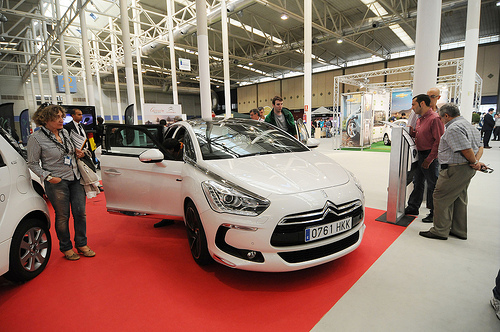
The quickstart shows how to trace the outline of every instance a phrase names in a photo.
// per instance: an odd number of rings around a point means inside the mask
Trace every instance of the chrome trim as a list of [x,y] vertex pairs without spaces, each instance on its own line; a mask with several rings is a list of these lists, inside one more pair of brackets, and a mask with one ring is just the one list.
[[[324,206],[322,211],[318,212],[313,212],[295,215],[290,216],[286,216],[279,221],[278,225],[292,225],[307,224],[316,222],[325,219],[326,215],[330,213],[340,216],[351,213],[351,212],[360,207],[362,207],[362,203],[359,199],[355,201],[351,202],[338,206],[331,202],[327,201]],[[291,220],[299,218],[315,218],[310,220],[297,222],[289,222],[286,220]],[[339,211],[345,209],[348,209],[341,212]]]

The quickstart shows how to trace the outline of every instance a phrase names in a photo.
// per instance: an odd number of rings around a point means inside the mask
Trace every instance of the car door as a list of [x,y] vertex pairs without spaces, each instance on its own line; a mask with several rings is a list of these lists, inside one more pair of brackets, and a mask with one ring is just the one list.
[[181,191],[182,179],[182,170],[185,165],[183,161],[170,160],[164,159],[158,162],[141,162],[139,157],[142,153],[151,149],[157,149],[165,153],[159,141],[145,127],[139,126],[113,124],[106,126],[106,143],[101,155],[101,174],[105,190],[106,204],[108,210],[127,212],[136,212],[152,214],[159,214],[169,216],[183,216]]

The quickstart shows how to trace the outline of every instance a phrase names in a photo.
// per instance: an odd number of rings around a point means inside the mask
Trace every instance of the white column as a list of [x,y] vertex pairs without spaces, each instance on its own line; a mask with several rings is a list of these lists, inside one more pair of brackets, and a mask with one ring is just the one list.
[[168,24],[168,28],[170,57],[172,84],[173,100],[173,104],[178,104],[178,94],[177,83],[176,68],[175,45],[173,31],[173,9],[172,7],[175,1],[171,0],[167,0],[166,7],[167,5]]
[[[41,68],[40,63],[38,63],[37,66],[37,74],[39,89],[41,97],[41,103],[45,103],[45,97],[43,84],[43,80]],[[36,32],[35,21],[33,18],[31,22],[32,32],[32,37],[31,35],[32,40],[31,45],[33,55],[34,54],[36,54],[38,50],[37,46],[39,42],[35,42],[37,36]]]
[[477,61],[477,55],[479,35],[480,18],[481,0],[468,0],[466,36],[465,43],[464,57],[463,76],[461,90],[460,111],[462,116],[471,122],[472,119],[475,85],[475,77]]
[[136,59],[137,70],[139,90],[139,95],[140,101],[139,101],[141,112],[141,116],[143,123],[145,122],[144,109],[144,92],[142,72],[142,47],[139,36],[141,33],[140,20],[140,16],[139,11],[137,8],[137,0],[132,0],[132,6],[134,7],[133,11],[133,15],[134,19],[133,19],[135,39]]
[[97,89],[99,98],[99,109],[101,117],[104,119],[103,97],[103,93],[101,85],[100,76],[100,71],[99,64],[98,60],[100,55],[98,42],[96,40],[94,35],[92,35],[93,46],[95,53],[96,56],[94,64],[95,64],[95,72],[97,85]]
[[[121,107],[121,99],[119,83],[119,78],[118,73],[116,53],[117,51],[117,42],[116,33],[114,27],[113,19],[109,17],[109,22],[111,33],[112,59],[114,72],[115,90],[117,102],[118,115],[120,124],[123,123],[123,119]],[[111,116],[112,118],[112,114],[111,112]]]
[[211,113],[211,103],[210,82],[209,59],[208,37],[207,20],[207,15],[206,0],[196,0],[197,35],[198,49],[199,72],[200,82],[201,115],[202,119],[209,120],[212,118]]
[[[34,103],[32,112],[29,113],[33,114],[37,109],[36,96],[35,92],[34,83],[34,78],[32,72],[30,75],[30,79],[29,79],[32,96],[32,99],[33,103]],[[28,40],[25,40],[24,43],[24,49],[29,53],[31,53],[30,49],[31,50]],[[29,56],[25,55],[25,62],[28,63],[29,61],[28,57]]]
[[87,105],[91,106],[95,106],[94,84],[93,83],[92,73],[90,61],[90,47],[87,27],[85,10],[82,6],[82,0],[78,0],[78,4],[80,23],[82,35],[82,43],[85,73],[87,92],[88,96],[87,101]]
[[[59,37],[60,45],[60,53],[62,65],[64,82],[66,99],[65,103],[68,105],[74,104],[72,98],[70,91],[70,81],[68,73],[68,69],[65,51],[65,42],[64,33],[61,33]],[[60,10],[60,5],[59,0],[55,0],[56,14],[58,20],[60,21],[62,17]]]
[[312,0],[305,0],[304,3],[304,112],[306,116],[306,126],[309,136],[311,136],[311,113],[312,91]]
[[128,104],[134,104],[134,124],[137,124],[137,107],[135,97],[135,83],[133,69],[132,53],[130,33],[128,12],[127,11],[127,0],[120,0],[120,14],[122,33],[122,42],[124,53],[127,90]]
[[226,0],[221,0],[221,16],[223,49],[223,60],[224,82],[224,86],[225,108],[225,117],[227,118],[231,117],[231,109],[230,86],[229,53],[228,36],[227,13],[227,7]]
[[[52,104],[57,104],[57,93],[53,74],[52,67],[51,51],[47,49],[46,57],[48,76],[50,89],[52,100]],[[46,22],[42,21],[43,33],[43,42],[45,42],[48,38],[48,34],[46,26]]]
[[428,89],[436,86],[437,82],[437,74],[439,50],[440,29],[441,19],[441,12],[442,0],[419,0],[417,6],[416,42],[414,62],[413,96],[426,93]]

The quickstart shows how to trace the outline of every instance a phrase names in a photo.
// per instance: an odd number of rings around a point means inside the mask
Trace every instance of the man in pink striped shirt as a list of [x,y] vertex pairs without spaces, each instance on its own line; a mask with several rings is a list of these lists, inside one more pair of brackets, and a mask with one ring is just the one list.
[[412,132],[418,152],[418,167],[416,168],[413,180],[414,188],[408,200],[408,206],[405,210],[405,214],[418,215],[420,206],[423,200],[425,184],[427,182],[427,206],[430,210],[429,215],[421,220],[424,222],[433,222],[433,200],[432,196],[439,172],[438,166],[437,155],[440,139],[444,132],[444,126],[440,119],[438,114],[432,110],[430,97],[425,94],[420,94],[413,98],[412,103],[412,108],[419,117],[417,121],[415,130]]

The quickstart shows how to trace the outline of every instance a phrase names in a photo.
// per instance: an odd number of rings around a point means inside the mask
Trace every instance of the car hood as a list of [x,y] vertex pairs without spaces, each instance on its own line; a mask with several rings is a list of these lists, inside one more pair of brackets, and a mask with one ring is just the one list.
[[285,194],[291,194],[321,189],[346,184],[350,179],[345,169],[331,159],[317,152],[307,151],[307,152],[272,154],[231,159],[205,161],[208,169],[221,177],[242,187],[265,196],[270,193]]

